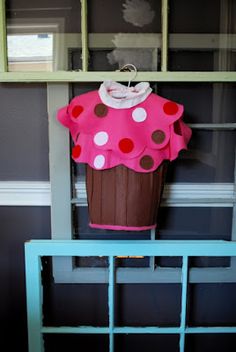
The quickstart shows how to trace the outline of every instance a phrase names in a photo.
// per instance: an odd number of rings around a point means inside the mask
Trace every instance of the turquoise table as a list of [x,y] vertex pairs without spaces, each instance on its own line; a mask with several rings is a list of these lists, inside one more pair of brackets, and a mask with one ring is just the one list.
[[[225,326],[209,327],[188,327],[186,321],[189,274],[189,267],[188,263],[189,257],[205,256],[210,257],[218,256],[229,257],[236,256],[236,242],[218,241],[148,241],[119,241],[99,240],[95,241],[73,240],[63,240],[59,241],[51,240],[36,240],[25,243],[25,258],[27,301],[28,323],[29,352],[44,352],[43,338],[44,334],[109,334],[109,352],[114,352],[114,338],[115,334],[179,334],[179,352],[184,352],[185,348],[185,338],[186,334],[236,333],[236,327]],[[43,326],[42,318],[43,314],[42,310],[41,259],[44,256],[105,256],[109,258],[109,266],[107,270],[108,294],[109,325],[105,327],[81,326],[75,327],[65,326],[59,327],[47,326]],[[116,275],[115,256],[168,256],[182,257],[181,280],[182,289],[181,302],[181,310],[180,325],[177,327],[160,327],[156,326],[136,327],[129,326],[123,327],[115,327],[115,317],[114,309],[115,295]]]

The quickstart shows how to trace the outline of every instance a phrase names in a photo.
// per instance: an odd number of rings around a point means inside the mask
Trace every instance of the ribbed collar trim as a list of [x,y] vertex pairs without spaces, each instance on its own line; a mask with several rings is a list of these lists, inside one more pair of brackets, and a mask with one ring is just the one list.
[[137,105],[145,100],[149,95],[152,91],[148,82],[143,82],[139,83],[133,87],[128,87],[117,82],[111,81],[104,81],[100,86],[98,93],[103,103],[108,106],[114,108],[119,109],[130,108]]

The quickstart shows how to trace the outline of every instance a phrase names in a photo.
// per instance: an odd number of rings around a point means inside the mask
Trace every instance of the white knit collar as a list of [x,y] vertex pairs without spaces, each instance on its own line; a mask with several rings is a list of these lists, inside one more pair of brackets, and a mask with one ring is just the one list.
[[148,82],[142,82],[133,87],[128,87],[119,83],[112,81],[104,81],[100,86],[98,93],[103,103],[106,105],[117,109],[130,108],[144,101],[149,95],[152,91]]

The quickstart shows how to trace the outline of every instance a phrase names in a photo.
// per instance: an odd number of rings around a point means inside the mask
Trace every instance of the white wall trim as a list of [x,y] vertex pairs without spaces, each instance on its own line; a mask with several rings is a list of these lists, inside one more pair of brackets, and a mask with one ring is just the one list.
[[[162,206],[190,207],[232,207],[236,200],[233,183],[179,183],[177,184],[165,184]],[[51,202],[51,196],[50,183],[43,181],[0,181],[0,206],[50,206]],[[75,184],[77,198],[72,201],[80,206],[85,206],[87,205],[85,184],[83,180]]]
[[0,181],[0,205],[3,206],[50,206],[51,201],[50,200],[51,195],[50,188],[50,182],[36,181]]
[[233,207],[235,200],[234,183],[180,183],[178,184],[167,184],[164,189],[163,196],[163,206],[181,206],[183,207],[188,206],[206,207],[210,206],[217,207]]

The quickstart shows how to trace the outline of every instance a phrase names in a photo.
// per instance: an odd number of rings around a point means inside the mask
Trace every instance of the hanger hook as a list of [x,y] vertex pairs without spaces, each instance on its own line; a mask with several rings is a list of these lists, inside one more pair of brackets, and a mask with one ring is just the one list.
[[[121,73],[123,70],[124,72],[126,68],[127,69],[131,72],[134,72],[134,74],[130,79],[128,83],[128,87],[129,89],[132,80],[134,80],[137,74],[137,69],[135,65],[131,64],[126,64],[120,69]],[[133,70],[130,68],[131,66],[133,69]]]

